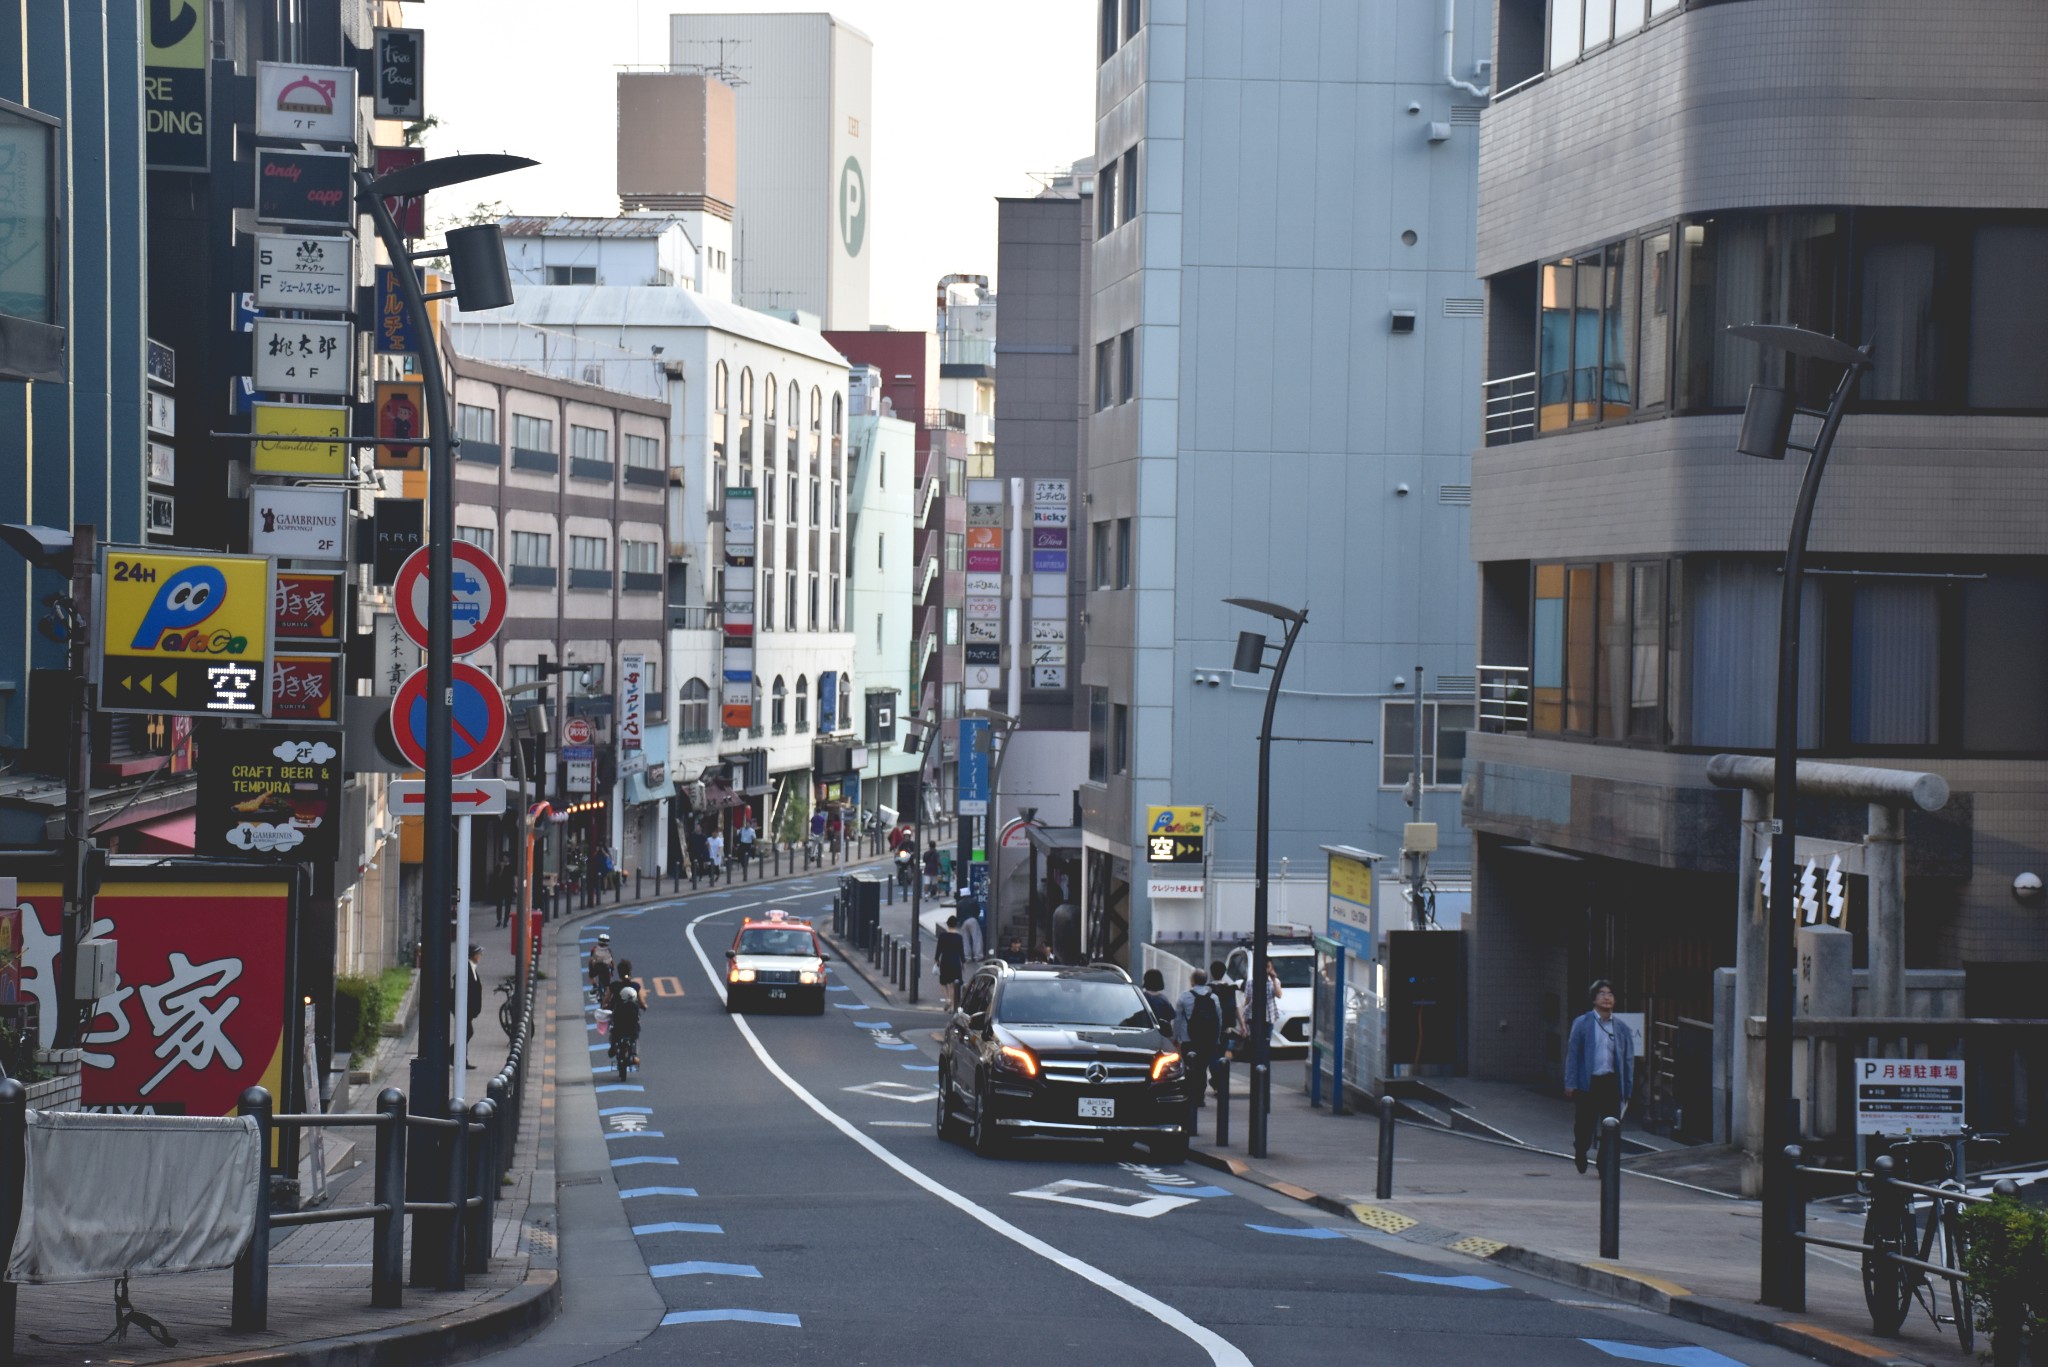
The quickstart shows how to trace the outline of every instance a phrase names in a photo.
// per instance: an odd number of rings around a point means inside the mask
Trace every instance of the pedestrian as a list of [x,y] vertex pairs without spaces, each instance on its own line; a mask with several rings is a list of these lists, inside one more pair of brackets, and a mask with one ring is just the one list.
[[928,845],[923,857],[924,883],[924,894],[929,897],[936,894],[941,867],[936,841],[931,841]]
[[1031,949],[1028,960],[1033,963],[1049,963],[1053,962],[1051,945],[1046,942],[1040,942]]
[[1258,1017],[1256,1004],[1251,1001],[1252,988],[1248,982],[1244,987],[1245,1001],[1240,1013],[1244,1025],[1244,1043],[1249,1047],[1262,1035],[1271,1043],[1277,1043],[1273,1036],[1277,1024],[1283,1017],[1284,991],[1275,966],[1269,958],[1266,968],[1263,1020]]
[[1025,945],[1022,937],[1012,936],[1007,945],[1000,955],[1005,962],[1015,965],[1024,963],[1026,959]]
[[979,963],[986,957],[984,927],[980,918],[970,906],[961,920],[960,929],[963,945],[963,956],[966,963]]
[[1565,1064],[1565,1095],[1575,1101],[1574,1160],[1579,1173],[1588,1171],[1588,1154],[1601,1119],[1622,1116],[1632,1093],[1635,1047],[1633,1032],[1627,1022],[1614,1017],[1615,995],[1609,979],[1596,979],[1587,990],[1591,1008],[1574,1021],[1568,1040]]
[[701,825],[693,824],[687,832],[688,853],[693,879],[704,871],[708,858],[707,848],[708,840],[705,830]]
[[742,817],[735,839],[735,853],[743,870],[750,869],[756,841],[758,837],[750,814]]
[[722,868],[724,855],[724,841],[722,835],[714,829],[706,838],[706,858],[710,876],[714,882],[718,879]]
[[1187,1132],[1192,1137],[1196,1132],[1195,1112],[1203,1106],[1204,1089],[1201,1083],[1213,1061],[1221,1055],[1223,1040],[1222,1011],[1216,995],[1209,986],[1207,971],[1196,967],[1190,974],[1190,988],[1183,992],[1175,1006],[1175,1036],[1181,1047],[1185,1075],[1195,1080],[1190,1096]]
[[942,930],[935,937],[934,961],[938,974],[942,993],[948,1010],[958,1010],[959,988],[964,960],[964,945],[960,929],[960,918],[956,915],[949,915]]
[[1162,1033],[1178,1038],[1174,1026],[1177,1015],[1175,1005],[1166,995],[1163,973],[1157,969],[1146,969],[1143,975],[1143,994]]
[[1081,932],[1079,910],[1070,902],[1063,901],[1055,907],[1051,920],[1052,961],[1070,964],[1078,964],[1084,962],[1081,950],[1080,936]]
[[491,883],[491,891],[496,903],[497,912],[496,927],[503,928],[509,924],[510,908],[514,882],[513,864],[509,853],[501,853],[494,868]]
[[1244,1041],[1244,1016],[1241,1004],[1241,987],[1229,977],[1225,963],[1221,959],[1213,960],[1208,971],[1212,990],[1216,993],[1222,1017],[1223,1038],[1221,1053],[1211,1066],[1211,1085],[1219,1096],[1223,1095],[1225,1075],[1231,1062],[1242,1048]]
[[593,986],[595,999],[601,1003],[605,1000],[613,975],[615,960],[608,933],[600,933],[588,957],[588,973]]
[[[482,951],[480,945],[472,943],[469,947],[466,970],[468,975],[467,1026],[466,1041],[473,1042],[476,1021],[483,1009],[481,980],[479,970]],[[449,1001],[449,1009],[452,1017],[455,1001],[454,982],[451,977]],[[474,1070],[476,1065],[472,1057],[466,1060],[466,1069]]]
[[598,891],[611,891],[614,881],[615,857],[612,847],[607,845],[600,848],[598,854]]

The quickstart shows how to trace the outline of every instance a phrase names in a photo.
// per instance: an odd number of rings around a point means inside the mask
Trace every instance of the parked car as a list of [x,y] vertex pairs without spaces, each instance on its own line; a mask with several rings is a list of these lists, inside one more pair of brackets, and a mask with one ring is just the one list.
[[1154,1161],[1176,1163],[1187,1158],[1190,1085],[1175,1043],[1161,1031],[1142,995],[1121,968],[1111,965],[1013,964],[995,959],[979,966],[963,990],[960,1007],[946,1026],[940,1050],[935,1126],[941,1139],[964,1138],[979,1154],[992,1154],[1010,1137],[1089,1138],[1146,1144]]

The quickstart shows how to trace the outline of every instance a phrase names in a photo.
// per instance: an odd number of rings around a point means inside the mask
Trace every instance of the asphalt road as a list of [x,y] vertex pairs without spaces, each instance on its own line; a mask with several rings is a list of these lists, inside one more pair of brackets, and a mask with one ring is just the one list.
[[[749,886],[577,926],[586,941],[603,925],[653,994],[643,1028],[642,1070],[620,1085],[590,1024],[593,1105],[563,1104],[561,1151],[583,1147],[609,1176],[563,1194],[564,1321],[538,1341],[500,1356],[506,1366],[587,1361],[974,1365],[1387,1363],[1485,1367],[1635,1362],[1773,1367],[1805,1358],[1377,1235],[1194,1164],[1162,1168],[1088,1144],[1026,1144],[1002,1159],[983,1160],[932,1132],[937,1011],[882,1007],[852,972],[837,971],[824,1015],[725,1015],[720,988],[724,951],[742,914],[772,907],[829,917],[830,879]],[[601,1241],[614,1229],[605,1288],[578,1294],[579,1240]],[[645,1269],[659,1309],[630,1277]],[[624,1226],[597,1203],[621,1204]],[[626,1326],[641,1311],[648,1331]]]

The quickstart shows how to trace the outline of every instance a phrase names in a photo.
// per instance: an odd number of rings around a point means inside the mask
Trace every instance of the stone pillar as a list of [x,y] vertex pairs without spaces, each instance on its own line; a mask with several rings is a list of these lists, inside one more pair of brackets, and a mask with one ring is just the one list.
[[[1796,933],[1796,1018],[1842,1018],[1853,1014],[1853,936],[1846,931],[1824,924],[1800,927]],[[1839,1131],[1836,1102],[1837,1070],[1843,1065],[1832,1043],[1807,1047],[1794,1040],[1794,1094],[1810,1100],[1802,1119],[1809,1135],[1837,1135]]]
[[1906,1016],[1905,971],[1904,809],[1898,807],[1874,803],[1870,805],[1865,860],[1869,897],[1869,1014],[1875,1018]]

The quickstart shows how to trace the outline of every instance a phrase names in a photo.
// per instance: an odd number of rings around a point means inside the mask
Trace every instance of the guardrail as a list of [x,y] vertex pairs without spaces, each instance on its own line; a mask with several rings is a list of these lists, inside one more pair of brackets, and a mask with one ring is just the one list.
[[1479,731],[1491,733],[1520,734],[1529,731],[1531,715],[1530,668],[1518,666],[1483,665],[1478,668],[1477,693]]
[[1484,444],[1489,447],[1533,439],[1537,434],[1537,376],[1532,372],[1496,378],[1482,382]]

